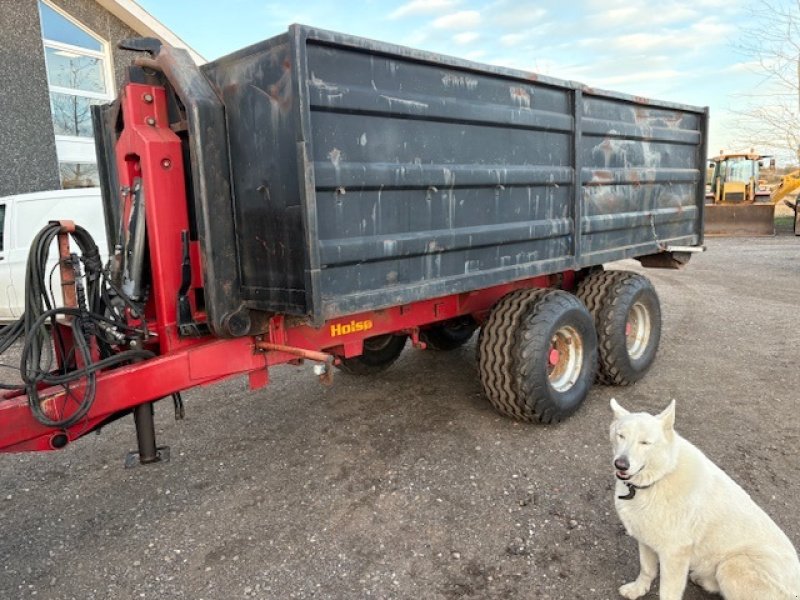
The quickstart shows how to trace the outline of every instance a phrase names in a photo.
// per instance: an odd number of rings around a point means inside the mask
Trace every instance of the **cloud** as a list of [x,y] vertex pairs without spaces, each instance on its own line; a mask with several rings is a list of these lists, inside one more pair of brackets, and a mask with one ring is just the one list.
[[756,60],[751,60],[747,61],[744,61],[732,64],[717,71],[719,73],[730,73],[737,74],[741,73],[750,74],[755,73],[757,74],[763,71],[763,66]]
[[425,14],[429,14],[448,10],[459,4],[460,0],[413,0],[402,5],[389,14],[389,18],[394,19]]
[[738,28],[731,23],[724,23],[713,17],[708,17],[692,24],[690,29],[693,35],[714,37],[719,38],[719,37],[734,33]]
[[410,47],[421,47],[427,44],[430,38],[429,32],[422,29],[415,29],[401,39],[401,43]]
[[662,48],[666,45],[670,45],[681,44],[669,33],[659,35],[652,33],[635,33],[616,37],[613,41],[605,40],[601,40],[602,43],[611,43],[612,46],[620,50],[645,51],[657,48]]
[[717,45],[724,41],[727,36],[735,32],[736,28],[733,24],[723,22],[715,17],[707,17],[701,20],[696,21],[687,27],[662,27],[654,28],[649,31],[621,34],[610,30],[608,37],[594,37],[581,40],[575,43],[585,48],[592,48],[598,51],[613,51],[627,53],[646,53],[656,50],[673,49],[686,52],[685,54],[695,53],[709,46]]
[[544,8],[533,6],[520,6],[519,0],[499,0],[488,7],[486,11],[490,21],[495,25],[506,28],[515,28],[526,27],[540,23],[548,16],[548,11]]
[[472,31],[467,31],[453,35],[454,42],[460,45],[465,45],[475,41],[480,38],[480,34],[476,32]]
[[480,24],[481,20],[480,12],[473,10],[461,11],[442,16],[434,20],[432,24],[434,28],[443,29],[464,29],[474,27]]
[[647,82],[685,77],[687,73],[673,69],[663,69],[661,70],[649,70],[626,74],[601,77],[596,78],[595,83],[599,86],[604,87],[626,85],[632,83],[636,84],[643,82]]
[[625,27],[640,29],[653,26],[666,25],[696,20],[703,14],[693,6],[675,3],[660,5],[656,11],[651,3],[642,3],[630,2],[622,6],[611,8],[606,7],[602,10],[589,16],[590,21],[601,27],[627,28]]
[[525,40],[528,36],[524,33],[511,33],[500,36],[500,43],[504,46],[511,47],[509,46],[514,46]]

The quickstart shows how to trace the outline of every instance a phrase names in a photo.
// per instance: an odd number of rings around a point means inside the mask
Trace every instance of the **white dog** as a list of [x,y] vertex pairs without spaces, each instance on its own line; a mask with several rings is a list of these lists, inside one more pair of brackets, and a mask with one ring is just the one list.
[[628,599],[640,598],[648,592],[660,566],[660,600],[681,600],[688,577],[707,591],[721,594],[725,600],[800,600],[800,560],[790,540],[764,511],[756,505],[746,492],[697,448],[674,431],[675,401],[658,416],[626,411],[613,398],[610,403],[615,417],[610,428],[616,474],[615,507],[626,531],[639,542],[640,572],[636,580],[619,587],[619,594]]

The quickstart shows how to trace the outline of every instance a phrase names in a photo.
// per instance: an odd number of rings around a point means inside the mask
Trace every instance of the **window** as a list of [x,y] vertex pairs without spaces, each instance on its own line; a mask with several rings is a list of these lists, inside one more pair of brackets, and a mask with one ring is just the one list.
[[97,52],[104,52],[103,43],[94,36],[81,28],[44,2],[38,2],[41,16],[43,38],[72,46],[85,48]]
[[91,105],[111,101],[113,93],[113,80],[107,43],[75,21],[43,0],[38,0],[52,114],[62,187],[66,188],[94,186],[99,185],[96,163],[91,115]]
[[55,134],[59,136],[70,136],[92,138],[93,134],[91,115],[91,105],[98,102],[76,95],[51,92],[51,105]]
[[64,189],[69,189],[91,187],[97,186],[99,181],[97,166],[93,163],[74,163],[61,161],[59,165],[61,182]]

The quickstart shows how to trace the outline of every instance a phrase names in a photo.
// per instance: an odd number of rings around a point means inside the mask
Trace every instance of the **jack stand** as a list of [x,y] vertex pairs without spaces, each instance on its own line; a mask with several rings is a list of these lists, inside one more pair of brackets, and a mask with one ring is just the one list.
[[125,459],[124,468],[132,468],[138,464],[145,465],[161,462],[168,462],[170,458],[170,451],[168,446],[156,447],[153,403],[145,403],[135,407],[133,413],[136,428],[138,452],[129,452]]

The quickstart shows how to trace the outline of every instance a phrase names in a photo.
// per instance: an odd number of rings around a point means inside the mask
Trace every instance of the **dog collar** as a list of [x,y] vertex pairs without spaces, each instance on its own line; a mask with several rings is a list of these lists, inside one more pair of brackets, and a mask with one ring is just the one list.
[[621,496],[617,496],[618,499],[626,500],[630,500],[634,498],[637,490],[642,489],[646,489],[652,486],[652,484],[645,486],[637,486],[631,483],[627,482],[622,482],[629,488],[628,494]]

